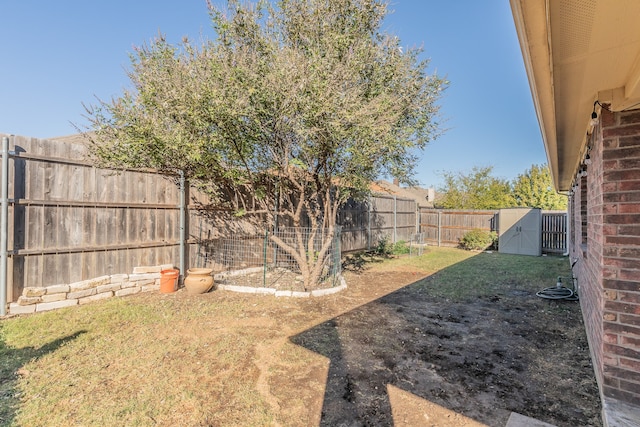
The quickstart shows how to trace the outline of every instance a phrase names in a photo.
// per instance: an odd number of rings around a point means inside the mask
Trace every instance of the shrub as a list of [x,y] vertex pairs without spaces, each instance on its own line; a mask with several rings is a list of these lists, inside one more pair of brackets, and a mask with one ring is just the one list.
[[403,240],[400,240],[394,244],[393,246],[392,253],[396,255],[407,254],[411,251],[407,242]]
[[379,240],[377,245],[374,251],[377,254],[382,256],[408,254],[409,252],[409,246],[407,242],[403,240],[400,240],[394,244],[389,241],[388,237],[384,237]]
[[393,249],[393,244],[389,242],[388,238],[385,236],[380,239],[377,244],[374,250],[374,251],[377,255],[386,256],[391,254]]
[[477,229],[473,229],[465,234],[460,241],[460,245],[463,249],[472,250],[483,250],[488,248],[494,245],[497,239],[497,233],[493,231],[489,231]]

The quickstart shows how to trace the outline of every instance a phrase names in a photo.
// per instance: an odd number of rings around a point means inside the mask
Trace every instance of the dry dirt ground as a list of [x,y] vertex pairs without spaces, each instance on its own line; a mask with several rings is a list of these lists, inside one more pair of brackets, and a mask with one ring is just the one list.
[[[71,342],[59,350],[74,349],[64,363],[106,364],[98,372],[82,371],[84,364],[64,368],[46,393],[61,396],[49,410],[69,421],[66,425],[101,425],[97,412],[116,420],[138,420],[134,425],[245,426],[424,426],[453,427],[488,426],[504,427],[512,411],[562,427],[601,426],[599,400],[578,303],[543,300],[535,296],[535,290],[503,276],[500,287],[488,296],[456,298],[456,302],[434,295],[435,277],[400,266],[389,269],[374,268],[344,272],[348,287],[339,293],[318,298],[283,298],[218,290],[202,295],[190,295],[183,289],[172,294],[138,294],[125,301],[136,321],[123,317],[105,334],[86,333],[92,340]],[[122,405],[137,395],[141,400],[148,392],[154,402],[162,397],[168,380],[173,386],[165,391],[167,411],[151,415],[122,413]],[[171,323],[154,325],[151,329],[136,324],[145,318],[145,307],[155,307],[159,315],[171,312]],[[121,347],[127,354],[110,356],[109,363],[91,358],[100,347]],[[80,307],[66,316],[91,316],[91,310]],[[74,384],[82,385],[82,393],[65,397]],[[37,364],[24,382],[40,374]],[[90,412],[81,415],[78,407]],[[47,364],[47,356],[38,363]]]
[[[538,299],[532,292],[514,291],[462,303],[455,303],[431,297],[418,285],[409,285],[322,323],[294,337],[294,342],[328,357],[331,362],[323,405],[321,424],[331,426],[401,425],[414,426],[504,426],[512,411],[560,426],[601,426],[599,403],[578,304]],[[365,274],[349,280],[350,286],[364,288],[381,281],[411,282],[411,274],[387,273],[382,278]]]
[[[294,336],[293,342],[327,357],[330,362],[320,421],[321,425],[332,426],[404,425],[411,426],[504,426],[512,411],[560,426],[601,426],[599,401],[577,303],[549,301],[538,298],[532,292],[514,291],[462,303],[454,303],[429,296],[421,285],[409,285],[363,304]],[[371,289],[384,294],[384,284],[413,282],[413,273],[387,272],[348,275],[351,297]],[[285,384],[276,384],[279,390]]]
[[[257,385],[278,416],[278,425],[372,426],[504,426],[512,411],[559,426],[600,426],[600,406],[578,302],[547,301],[535,296],[535,290],[511,289],[507,287],[494,295],[456,303],[428,295],[429,280],[409,271],[346,272],[348,289],[333,296],[303,301],[284,301],[262,296],[244,315],[256,320],[261,311],[265,327],[272,330],[256,350],[260,372]],[[298,365],[291,343],[323,356],[318,363]]]

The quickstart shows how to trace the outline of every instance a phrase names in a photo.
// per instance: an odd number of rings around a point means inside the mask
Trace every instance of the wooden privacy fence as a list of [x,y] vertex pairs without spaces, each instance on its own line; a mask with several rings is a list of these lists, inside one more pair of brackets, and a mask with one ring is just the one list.
[[[45,140],[0,134],[9,140],[10,160],[7,164],[8,186],[8,220],[2,236],[7,242],[7,302],[15,301],[25,286],[44,286],[75,282],[106,275],[130,272],[137,266],[171,264],[178,266],[182,255],[186,268],[211,264],[216,247],[215,241],[225,235],[247,233],[252,226],[232,219],[227,211],[204,212],[199,207],[211,204],[206,195],[193,188],[180,192],[175,180],[155,172],[117,171],[96,168],[86,159],[87,149],[81,141]],[[338,225],[342,225],[341,252],[374,249],[382,239],[389,242],[410,241],[416,232],[424,233],[424,243],[436,246],[456,246],[463,234],[474,228],[497,231],[497,211],[460,211],[425,209],[418,211],[416,201],[378,193],[365,202],[349,201],[338,214]],[[543,213],[542,252],[566,252],[566,213]],[[181,211],[186,217],[181,222]]]
[[542,211],[542,225],[541,229],[542,248],[543,253],[550,253],[563,254],[568,252],[567,239],[568,217],[566,211]]
[[[96,168],[87,159],[87,149],[81,141],[65,140],[46,140],[0,134],[0,138],[8,137],[10,156],[7,168],[8,180],[8,220],[3,235],[7,240],[7,302],[15,301],[26,286],[43,286],[71,283],[105,275],[130,272],[137,266],[171,264],[179,266],[181,237],[181,194],[175,180],[154,172],[116,171]],[[416,201],[385,195],[373,197],[367,202],[349,202],[339,214],[339,225],[343,226],[342,251],[370,249],[383,237],[392,242],[409,239],[417,228]],[[186,268],[212,263],[215,240],[224,234],[245,233],[250,227],[237,221],[232,221],[223,212],[205,213],[199,208],[210,204],[210,199],[194,188],[187,188],[185,208],[184,253]]]
[[465,233],[473,229],[479,229],[489,231],[497,231],[497,216],[499,211],[495,210],[489,211],[459,210],[420,209],[420,231],[425,233],[425,242],[430,245],[455,247],[459,245],[459,240],[463,237]]
[[86,150],[82,144],[78,144],[12,136],[9,141],[12,160],[8,165],[9,185],[9,219],[6,232],[8,243],[8,301],[16,300],[25,286],[43,286],[75,282],[107,274],[130,272],[135,266],[177,263],[179,242],[179,194],[175,184],[157,174],[127,171],[119,173],[94,167],[85,160]]
[[[431,245],[456,247],[464,234],[473,229],[499,232],[499,210],[454,210],[420,209],[420,230],[425,236],[425,242]],[[567,253],[567,214],[563,211],[542,211],[541,243],[542,242],[542,253]]]
[[418,214],[416,200],[401,198],[391,195],[377,194],[365,202],[350,201],[339,211],[337,223],[342,226],[342,237],[341,242],[342,252],[348,252],[362,250],[369,250],[377,246],[383,240],[393,243],[400,241],[410,241],[412,237],[417,231],[417,222]]

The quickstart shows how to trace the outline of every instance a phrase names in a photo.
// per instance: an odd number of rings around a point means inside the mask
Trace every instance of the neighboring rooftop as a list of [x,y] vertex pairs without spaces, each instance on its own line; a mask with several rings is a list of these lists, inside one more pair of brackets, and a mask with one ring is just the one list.
[[433,188],[426,189],[421,187],[401,187],[398,183],[394,183],[383,180],[379,180],[372,184],[371,189],[375,192],[389,194],[408,199],[415,199],[419,207],[434,208],[434,199],[436,194]]

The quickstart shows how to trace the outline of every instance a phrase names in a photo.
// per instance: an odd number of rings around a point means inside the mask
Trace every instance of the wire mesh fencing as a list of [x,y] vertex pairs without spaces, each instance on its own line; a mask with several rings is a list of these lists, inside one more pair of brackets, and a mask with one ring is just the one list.
[[216,272],[215,279],[218,284],[240,286],[272,288],[278,290],[299,291],[330,288],[339,285],[341,272],[340,227],[329,229],[283,227],[274,231],[269,230],[254,234],[239,234],[209,241],[206,250],[209,262]]
[[425,240],[425,233],[415,233],[411,235],[409,245],[409,256],[419,256],[423,255],[424,249],[426,245]]

